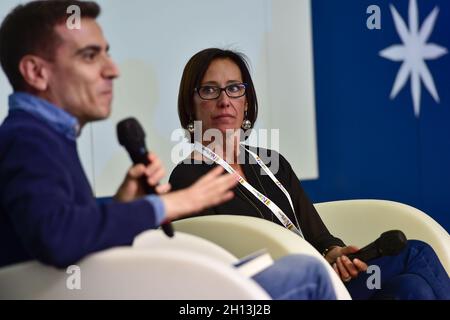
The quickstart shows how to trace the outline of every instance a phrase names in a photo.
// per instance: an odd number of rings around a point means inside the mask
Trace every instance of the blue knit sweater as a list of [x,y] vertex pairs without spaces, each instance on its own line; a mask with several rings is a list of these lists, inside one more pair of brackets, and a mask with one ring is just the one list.
[[59,267],[64,267],[76,262],[88,254],[115,246],[130,245],[136,235],[147,229],[155,228],[159,225],[152,206],[146,199],[128,203],[110,202],[98,205],[95,199],[78,157],[76,142],[68,138],[31,114],[21,111],[11,111],[0,129],[0,266],[11,264],[33,259]]

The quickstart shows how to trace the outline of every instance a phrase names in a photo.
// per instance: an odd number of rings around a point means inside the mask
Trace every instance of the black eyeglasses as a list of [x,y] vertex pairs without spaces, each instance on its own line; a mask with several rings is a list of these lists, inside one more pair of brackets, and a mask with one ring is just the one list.
[[226,91],[225,92],[229,98],[238,98],[243,96],[246,94],[246,90],[247,84],[245,83],[235,83],[227,86],[223,88],[216,86],[208,85],[202,86],[195,88],[195,92],[197,92],[201,99],[208,100],[213,100],[219,98],[222,91]]

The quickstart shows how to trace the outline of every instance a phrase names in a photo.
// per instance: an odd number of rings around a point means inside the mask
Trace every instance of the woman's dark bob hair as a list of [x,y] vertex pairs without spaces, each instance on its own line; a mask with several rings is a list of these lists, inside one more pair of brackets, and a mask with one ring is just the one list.
[[213,61],[219,59],[231,59],[239,68],[242,75],[242,81],[247,84],[246,95],[248,106],[248,119],[254,124],[257,118],[258,106],[256,94],[253,82],[249,70],[247,59],[243,54],[229,50],[225,50],[216,48],[210,48],[201,51],[194,55],[189,61],[184,69],[180,85],[178,99],[178,112],[181,125],[186,130],[190,121],[195,121],[194,100],[194,94],[195,90],[200,84],[208,68]]

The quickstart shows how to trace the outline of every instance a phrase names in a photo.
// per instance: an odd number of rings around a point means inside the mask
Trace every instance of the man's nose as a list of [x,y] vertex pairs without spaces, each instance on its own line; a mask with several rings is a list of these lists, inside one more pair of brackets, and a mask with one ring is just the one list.
[[120,72],[118,67],[113,60],[109,57],[107,57],[103,71],[104,78],[105,77],[109,79],[114,79],[120,76]]

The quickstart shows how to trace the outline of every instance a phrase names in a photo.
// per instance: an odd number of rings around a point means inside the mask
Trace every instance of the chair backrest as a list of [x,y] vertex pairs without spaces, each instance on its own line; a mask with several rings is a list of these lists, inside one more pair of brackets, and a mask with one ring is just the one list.
[[[75,272],[69,275],[66,271],[43,265],[37,262],[28,262],[0,269],[0,299],[161,299],[184,299],[189,300],[196,299],[207,300],[211,299],[232,300],[271,299],[268,295],[256,282],[244,276],[223,259],[235,259],[232,255],[224,253],[222,248],[217,248],[220,253],[212,256],[205,254],[206,240],[191,241],[194,247],[198,243],[204,248],[197,253],[192,246],[189,250],[166,246],[158,249],[123,247],[108,250],[93,254],[80,261]],[[192,238],[192,236],[184,237],[179,233],[178,238]],[[212,252],[212,247],[218,247],[212,244],[207,251]],[[81,285],[81,290],[77,290],[77,283]]]
[[335,290],[338,299],[352,299],[342,282],[328,263],[323,258],[320,253],[307,242],[292,232],[272,222],[266,220],[248,216],[226,215],[214,215],[189,218],[174,222],[174,226],[176,230],[195,235],[209,240],[224,248],[239,258],[247,255],[260,249],[266,248],[274,259],[282,257],[289,254],[296,254],[298,253],[311,255],[316,257],[323,262],[332,280]]
[[437,222],[423,212],[410,206],[396,202],[381,200],[344,200],[314,204],[325,224],[331,232],[338,237],[342,238],[347,244],[353,244],[361,247],[366,245],[378,238],[383,231],[394,230],[402,230],[409,239],[415,239],[424,241],[431,245],[439,257],[447,272],[450,276],[450,236]]

